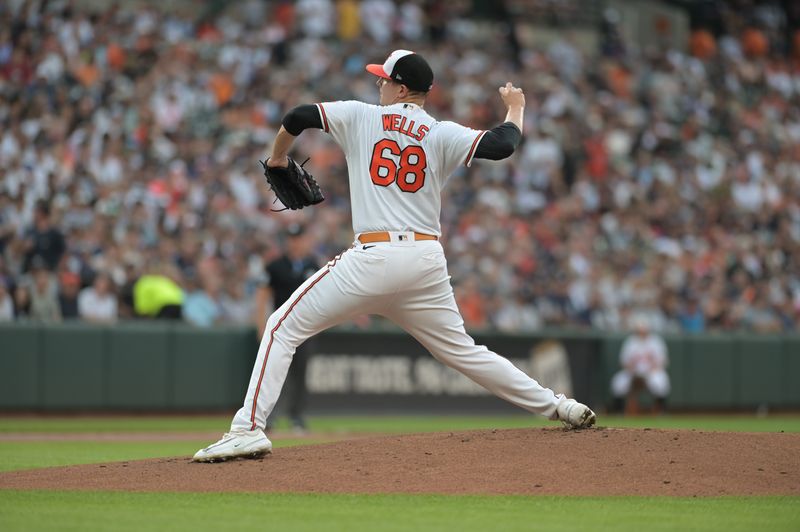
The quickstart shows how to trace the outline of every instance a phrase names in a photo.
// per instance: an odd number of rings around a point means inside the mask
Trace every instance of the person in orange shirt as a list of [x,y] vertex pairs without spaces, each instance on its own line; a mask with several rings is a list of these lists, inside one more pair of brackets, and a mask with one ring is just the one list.
[[81,83],[85,87],[89,87],[93,86],[98,82],[100,75],[99,69],[95,66],[93,55],[87,53],[87,61],[79,63],[73,70],[73,74]]
[[361,34],[361,25],[358,2],[354,0],[340,0],[337,4],[337,11],[338,17],[337,32],[338,36],[341,40],[348,41],[355,39]]
[[119,71],[123,70],[126,58],[125,52],[122,47],[113,42],[108,45],[106,52],[108,65],[114,70]]
[[209,87],[215,97],[217,104],[221,107],[231,100],[235,92],[235,87],[229,75],[223,73],[219,73],[212,76],[209,82]]

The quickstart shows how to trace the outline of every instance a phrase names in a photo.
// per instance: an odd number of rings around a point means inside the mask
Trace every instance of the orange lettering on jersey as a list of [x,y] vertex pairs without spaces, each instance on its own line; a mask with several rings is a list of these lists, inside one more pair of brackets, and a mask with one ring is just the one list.
[[384,114],[382,117],[382,122],[384,131],[395,131],[420,141],[424,138],[430,127],[423,125],[417,127],[415,121],[413,120],[408,121],[407,117],[397,114]]
[[416,134],[412,132],[414,128],[415,123],[412,119],[406,128],[401,128],[400,132],[404,134],[413,138],[416,138]]

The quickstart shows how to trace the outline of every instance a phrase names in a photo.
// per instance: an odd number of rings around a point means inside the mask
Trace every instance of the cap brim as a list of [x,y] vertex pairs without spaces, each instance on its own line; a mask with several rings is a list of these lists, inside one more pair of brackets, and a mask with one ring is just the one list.
[[384,70],[383,65],[379,64],[368,64],[365,68],[370,73],[379,77],[387,79],[392,79]]

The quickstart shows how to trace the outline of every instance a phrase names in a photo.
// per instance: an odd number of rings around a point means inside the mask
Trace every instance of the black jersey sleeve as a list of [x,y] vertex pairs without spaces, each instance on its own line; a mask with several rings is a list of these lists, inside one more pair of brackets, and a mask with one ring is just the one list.
[[494,160],[500,160],[509,157],[520,143],[522,137],[520,129],[516,125],[511,122],[506,122],[486,132],[477,146],[474,158]]
[[317,106],[312,104],[298,106],[290,110],[284,117],[282,121],[283,127],[291,134],[296,136],[306,129],[312,128],[323,129],[322,120]]

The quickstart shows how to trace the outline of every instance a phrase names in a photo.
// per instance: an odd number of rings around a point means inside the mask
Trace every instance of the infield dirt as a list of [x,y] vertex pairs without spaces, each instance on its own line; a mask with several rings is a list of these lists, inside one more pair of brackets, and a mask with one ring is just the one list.
[[280,449],[262,459],[208,464],[191,463],[188,457],[170,458],[18,471],[0,474],[0,489],[116,490],[125,491],[390,493],[511,494],[699,496],[783,494],[800,496],[800,434],[766,433],[736,433],[664,430],[598,428],[581,431],[539,429],[487,430],[386,436]]

